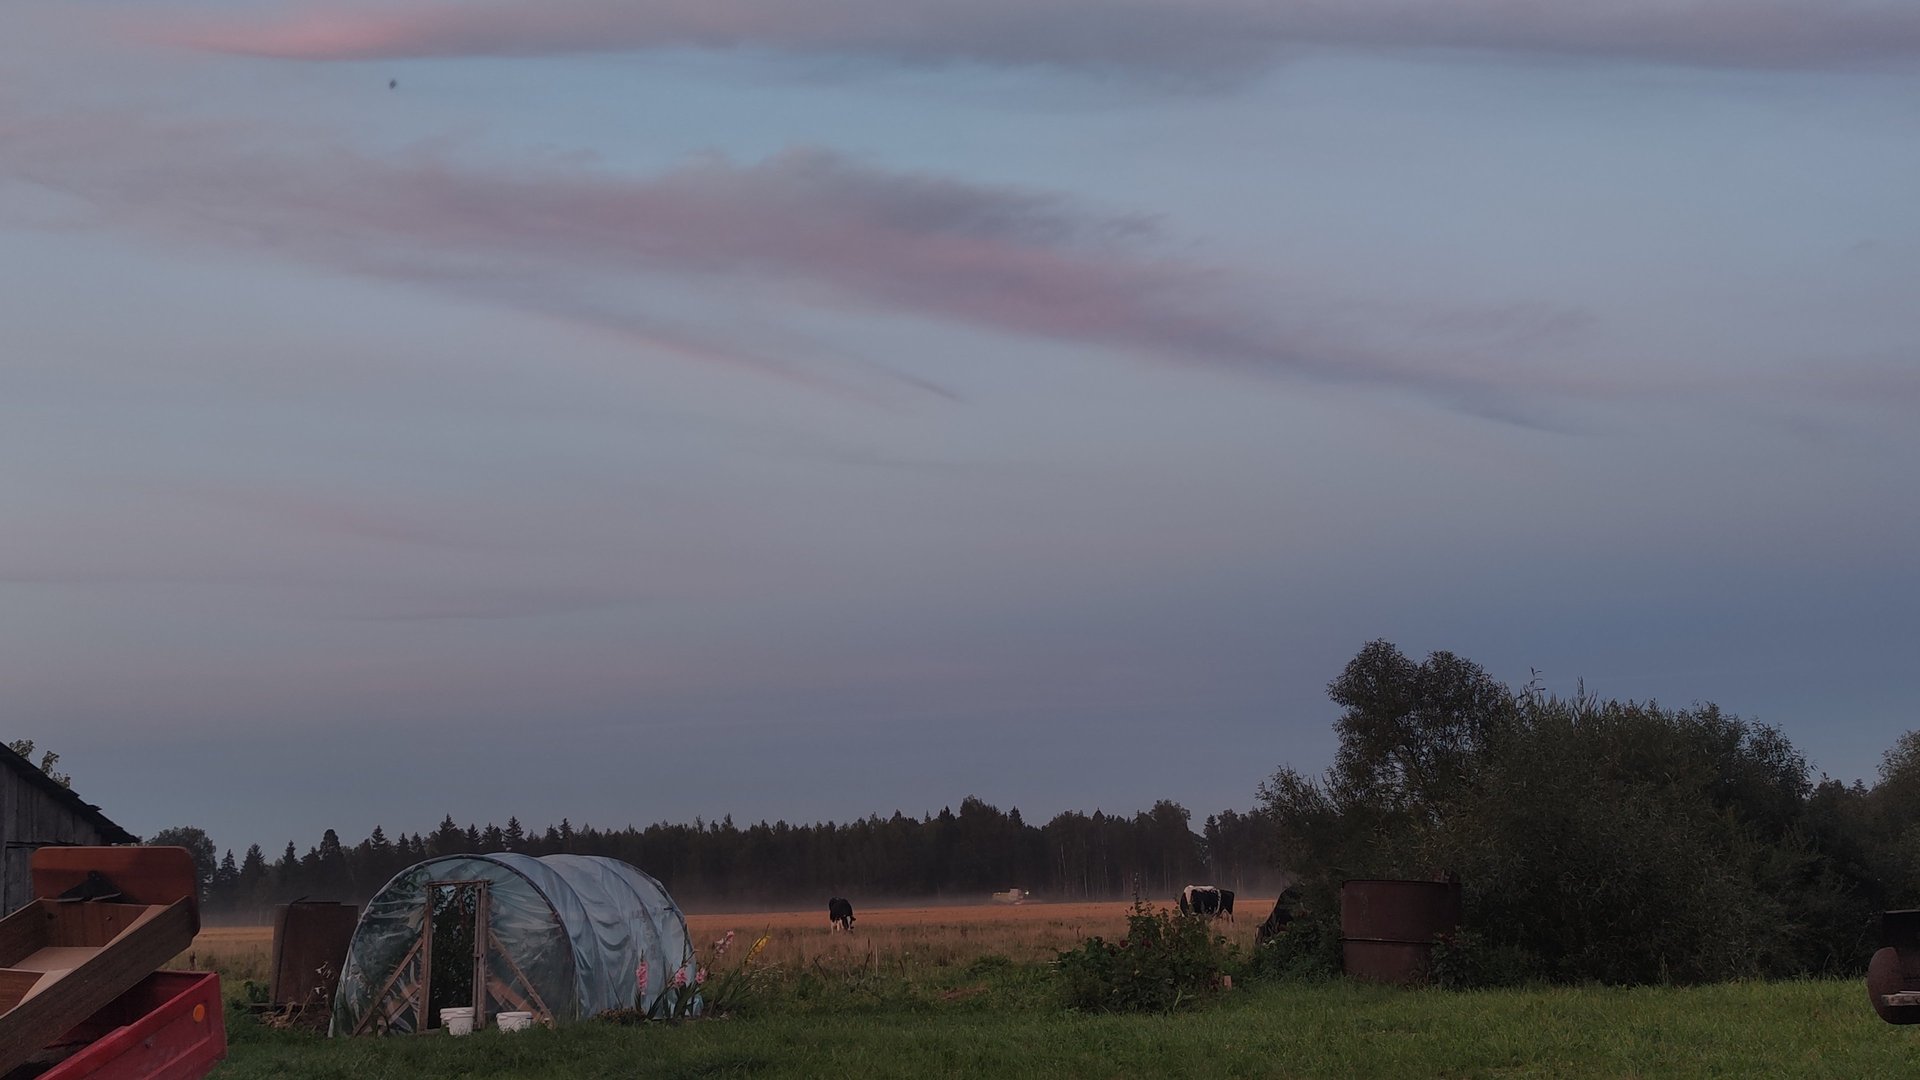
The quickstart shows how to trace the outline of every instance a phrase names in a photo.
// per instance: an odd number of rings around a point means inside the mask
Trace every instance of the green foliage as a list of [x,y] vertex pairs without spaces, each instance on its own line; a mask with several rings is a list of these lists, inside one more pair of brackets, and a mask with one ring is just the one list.
[[[771,992],[777,972],[757,960],[771,939],[771,931],[760,936],[736,963],[724,966],[736,935],[731,929],[719,940],[712,943],[704,963],[696,962],[691,971],[682,968],[673,972],[668,988],[649,1002],[637,992],[634,1007],[601,1012],[599,1020],[626,1025],[650,1022],[678,1022],[702,1017],[721,1018],[739,1015],[761,1001]],[[645,965],[637,977],[644,983]]]
[[1473,930],[1461,930],[1435,942],[1429,961],[1428,980],[1434,987],[1459,990],[1517,986],[1528,982],[1541,967],[1539,960],[1518,946],[1489,944],[1484,936]]
[[1001,954],[985,954],[974,959],[967,967],[967,974],[973,977],[982,977],[1007,971],[1014,966],[1011,958]]
[[154,846],[175,846],[187,849],[191,855],[204,897],[206,888],[213,882],[218,868],[217,851],[213,842],[203,829],[193,826],[180,826],[161,829],[146,840],[146,844]]
[[1098,936],[1086,939],[1079,947],[1059,953],[1056,966],[1064,998],[1071,1007],[1091,1011],[1128,1012],[1166,1012],[1197,1004],[1216,993],[1235,958],[1233,949],[1203,918],[1152,908],[1136,897],[1124,939],[1111,943]]
[[[49,750],[44,752],[38,766],[42,772],[56,783],[64,787],[71,788],[72,779],[70,775],[58,772],[55,767],[60,758],[59,754]],[[19,739],[8,742],[8,748],[20,757],[30,760],[36,748],[35,741],[30,739]]]
[[890,994],[863,1005],[842,995],[811,1005],[782,998],[776,1006],[743,1021],[679,1026],[584,1024],[506,1034],[485,1030],[466,1038],[422,1037],[331,1039],[266,1029],[238,1010],[228,1014],[231,1055],[214,1075],[219,1080],[356,1080],[372,1076],[421,1080],[578,1080],[591,1077],[896,1078],[991,1076],[1008,1080],[1276,1076],[1305,1080],[1347,1080],[1354,1077],[1553,1077],[1574,1080],[1735,1077],[1897,1077],[1912,1072],[1915,1045],[1866,1009],[1857,980],[1741,983],[1694,988],[1539,987],[1471,993],[1401,992],[1337,982],[1236,988],[1207,1009],[1168,1017],[1067,1012],[996,980],[982,993],[957,1000],[932,988],[918,999]]
[[1308,981],[1329,979],[1339,975],[1342,969],[1342,955],[1338,919],[1329,914],[1315,913],[1295,918],[1284,931],[1257,945],[1247,954],[1242,970],[1246,977],[1253,980]]
[[938,896],[959,900],[1017,887],[1048,900],[1124,897],[1134,885],[1149,895],[1172,897],[1186,881],[1229,880],[1249,894],[1271,887],[1269,829],[1256,815],[1220,813],[1199,824],[1184,807],[1163,799],[1136,814],[1062,812],[1041,825],[970,795],[955,808],[919,818],[900,813],[833,823],[795,824],[782,821],[737,825],[730,819],[602,829],[587,826],[528,829],[517,820],[460,826],[449,816],[424,834],[376,828],[355,844],[330,831],[312,847],[266,845],[279,858],[238,859],[234,875],[214,880],[205,910],[254,922],[268,921],[271,905],[301,897],[363,901],[401,870],[436,854],[513,851],[537,857],[562,851],[615,858],[643,868],[664,882],[683,906],[722,901],[730,907],[811,907],[827,896]]
[[[1451,963],[1464,984],[1529,977],[1635,983],[1857,971],[1865,961],[1862,926],[1875,901],[1874,877],[1889,873],[1872,846],[1856,852],[1853,796],[1812,785],[1806,762],[1778,730],[1723,714],[1711,704],[1676,710],[1645,703],[1548,696],[1531,686],[1512,693],[1459,656],[1439,652],[1416,665],[1385,641],[1368,644],[1328,689],[1345,710],[1337,725],[1342,745],[1332,768],[1318,780],[1284,769],[1260,789],[1288,863],[1308,875],[1303,885],[1324,904],[1334,903],[1340,879],[1362,877],[1430,878],[1449,870],[1463,882],[1467,924],[1479,935]],[[1920,788],[1920,746],[1889,768]]]
[[478,899],[478,888],[456,886],[431,888],[432,916],[432,963],[430,1016],[437,1017],[441,1008],[470,1006],[473,1002],[474,949]]

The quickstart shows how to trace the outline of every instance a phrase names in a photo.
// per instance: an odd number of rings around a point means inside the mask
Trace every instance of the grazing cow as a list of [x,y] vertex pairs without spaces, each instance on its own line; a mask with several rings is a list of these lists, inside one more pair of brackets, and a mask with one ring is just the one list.
[[1283,891],[1277,899],[1272,912],[1256,931],[1256,947],[1283,934],[1296,916],[1295,909],[1300,901],[1300,893],[1290,888]]
[[828,908],[830,923],[830,930],[841,930],[850,931],[855,921],[854,911],[849,901],[839,897],[832,897],[828,903]]
[[1183,890],[1179,899],[1179,907],[1182,913],[1211,917],[1224,917],[1233,922],[1233,909],[1234,891],[1211,886],[1187,885]]

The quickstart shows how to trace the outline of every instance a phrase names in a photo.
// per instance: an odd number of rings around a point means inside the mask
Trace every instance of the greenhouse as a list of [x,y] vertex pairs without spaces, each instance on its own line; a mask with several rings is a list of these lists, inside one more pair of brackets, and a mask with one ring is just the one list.
[[428,860],[400,872],[369,901],[359,921],[341,971],[330,1024],[333,1036],[419,1032],[440,1026],[441,1010],[471,1009],[476,1028],[503,1012],[526,1012],[541,1024],[565,1023],[636,1004],[637,976],[644,967],[646,1000],[653,1001],[666,991],[678,971],[693,976],[693,950],[682,913],[658,880],[623,862],[601,856],[497,854],[447,856]]

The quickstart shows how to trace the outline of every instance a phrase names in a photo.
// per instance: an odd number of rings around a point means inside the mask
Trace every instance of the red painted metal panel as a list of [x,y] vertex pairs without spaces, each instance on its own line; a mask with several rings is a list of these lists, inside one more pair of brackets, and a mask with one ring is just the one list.
[[82,1050],[42,1075],[41,1080],[199,1080],[227,1055],[223,1010],[217,974],[190,972],[156,972],[67,1036],[67,1042],[91,1040]]

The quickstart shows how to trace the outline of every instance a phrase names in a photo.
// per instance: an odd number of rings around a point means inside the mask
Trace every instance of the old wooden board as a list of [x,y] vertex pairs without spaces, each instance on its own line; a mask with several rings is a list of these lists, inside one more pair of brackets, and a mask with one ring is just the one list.
[[[41,973],[25,998],[0,1015],[0,1075],[30,1059],[46,1042],[75,1027],[155,971],[191,944],[196,921],[189,901],[182,899],[168,905],[145,908],[141,915],[112,919],[83,910],[94,905],[38,901],[0,922],[0,941],[40,945],[24,955],[9,958],[29,972],[40,955],[51,968],[55,962],[78,961],[71,969],[57,968]],[[114,925],[120,926],[109,938],[101,935]],[[19,920],[28,927],[7,926]]]
[[34,852],[30,865],[35,896],[50,899],[88,882],[90,874],[99,874],[121,894],[116,899],[118,903],[161,907],[186,900],[196,933],[198,929],[198,877],[190,852],[180,847],[45,847]]

